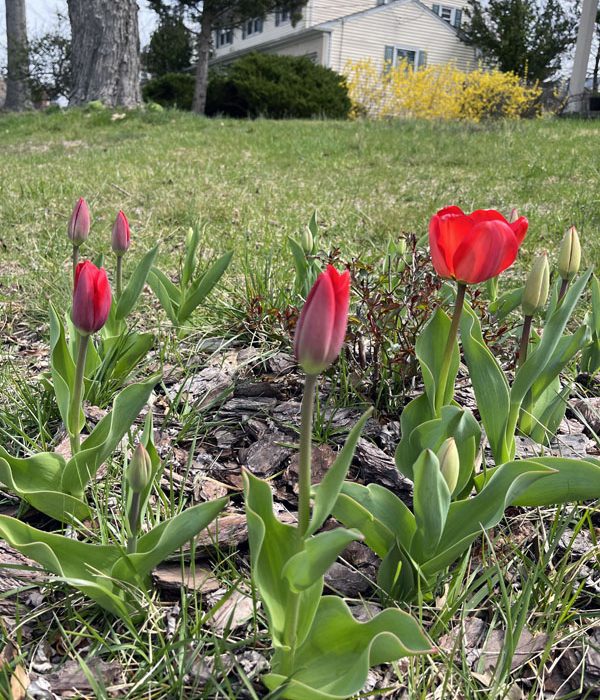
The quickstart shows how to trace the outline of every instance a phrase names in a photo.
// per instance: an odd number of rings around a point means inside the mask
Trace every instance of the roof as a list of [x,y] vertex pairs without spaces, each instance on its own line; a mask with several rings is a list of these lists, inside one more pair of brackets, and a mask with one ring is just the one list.
[[369,15],[388,11],[400,5],[410,4],[414,4],[426,11],[437,21],[444,25],[446,29],[456,36],[458,35],[458,30],[454,27],[444,20],[429,7],[419,0],[391,0],[388,3],[376,6],[340,17],[314,26],[314,29],[332,30],[339,23],[357,20]]

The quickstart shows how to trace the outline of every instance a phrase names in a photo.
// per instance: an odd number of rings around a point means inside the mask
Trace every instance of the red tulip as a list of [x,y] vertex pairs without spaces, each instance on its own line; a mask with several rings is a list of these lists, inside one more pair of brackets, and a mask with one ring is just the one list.
[[128,221],[123,211],[119,211],[113,226],[112,233],[112,250],[118,255],[124,254],[128,249],[130,245],[130,229]]
[[340,273],[329,264],[326,271],[320,274],[310,291],[300,315],[296,329],[294,343],[294,352],[299,363],[307,374],[318,374],[328,367],[338,356],[345,338],[349,305],[350,283],[350,275],[348,271]]
[[429,237],[432,262],[438,274],[443,278],[454,279],[463,284],[476,284],[496,276],[513,264],[528,227],[528,220],[523,216],[510,223],[497,210],[478,210],[468,215],[455,205],[439,210],[431,219],[429,227]]
[[91,224],[91,220],[89,208],[85,199],[80,198],[74,208],[68,224],[68,237],[76,247],[87,240],[89,233]]
[[106,272],[103,267],[99,269],[90,261],[85,261],[78,264],[75,273],[75,278],[72,311],[72,320],[76,328],[83,334],[90,334],[99,330],[106,322],[111,306],[111,291]]

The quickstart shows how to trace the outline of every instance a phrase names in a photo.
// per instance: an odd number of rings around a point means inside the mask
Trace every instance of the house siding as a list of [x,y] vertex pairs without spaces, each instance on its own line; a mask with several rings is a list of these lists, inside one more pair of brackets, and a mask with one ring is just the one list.
[[443,64],[452,61],[461,69],[466,70],[474,67],[476,63],[474,51],[460,40],[455,32],[448,30],[425,6],[412,2],[405,3],[390,3],[382,10],[368,13],[352,18],[343,18],[328,26],[332,29],[331,44],[331,68],[339,72],[343,72],[347,62],[370,58],[380,70],[384,67],[384,46],[389,45],[406,48],[423,50],[427,52],[427,65]]
[[327,60],[326,49],[327,34],[320,34],[309,38],[302,38],[295,42],[291,40],[277,47],[264,49],[264,53],[292,56],[308,56],[318,64],[325,65]]
[[370,9],[376,6],[376,0],[343,0],[341,3],[334,0],[312,0],[307,6],[304,12],[310,26],[339,18],[343,14],[344,16]]

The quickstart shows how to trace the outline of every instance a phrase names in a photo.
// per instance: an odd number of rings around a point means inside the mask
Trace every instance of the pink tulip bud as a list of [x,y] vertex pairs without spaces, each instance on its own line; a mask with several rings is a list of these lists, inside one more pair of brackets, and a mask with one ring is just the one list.
[[95,332],[103,327],[108,317],[111,305],[111,291],[106,272],[103,268],[98,269],[90,260],[78,263],[75,273],[72,312],[72,321],[76,328],[83,334],[87,335]]
[[113,226],[112,233],[112,248],[117,256],[122,255],[127,251],[130,245],[130,229],[128,221],[123,211],[119,211]]
[[340,273],[329,264],[326,271],[320,274],[310,291],[300,315],[296,329],[294,343],[294,351],[297,360],[307,374],[318,374],[328,367],[338,356],[345,338],[349,306],[350,284],[350,275],[348,271]]
[[84,198],[80,198],[74,208],[68,224],[68,238],[72,241],[73,245],[78,246],[82,244],[88,237],[90,229],[91,221],[89,208]]

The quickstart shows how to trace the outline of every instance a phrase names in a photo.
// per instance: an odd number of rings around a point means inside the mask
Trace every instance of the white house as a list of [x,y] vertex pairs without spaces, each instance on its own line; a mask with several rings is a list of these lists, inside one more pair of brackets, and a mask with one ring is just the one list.
[[310,0],[303,10],[302,19],[292,27],[290,14],[283,3],[281,9],[264,20],[258,19],[249,20],[242,29],[226,29],[215,32],[212,65],[226,64],[247,53],[257,51],[297,56],[307,56],[317,63],[342,73],[348,61],[370,58],[378,66],[404,59],[418,68],[425,65],[442,64],[452,61],[460,68],[466,70],[476,65],[475,51],[461,40],[459,32],[466,0],[439,0],[435,4],[425,0]]

